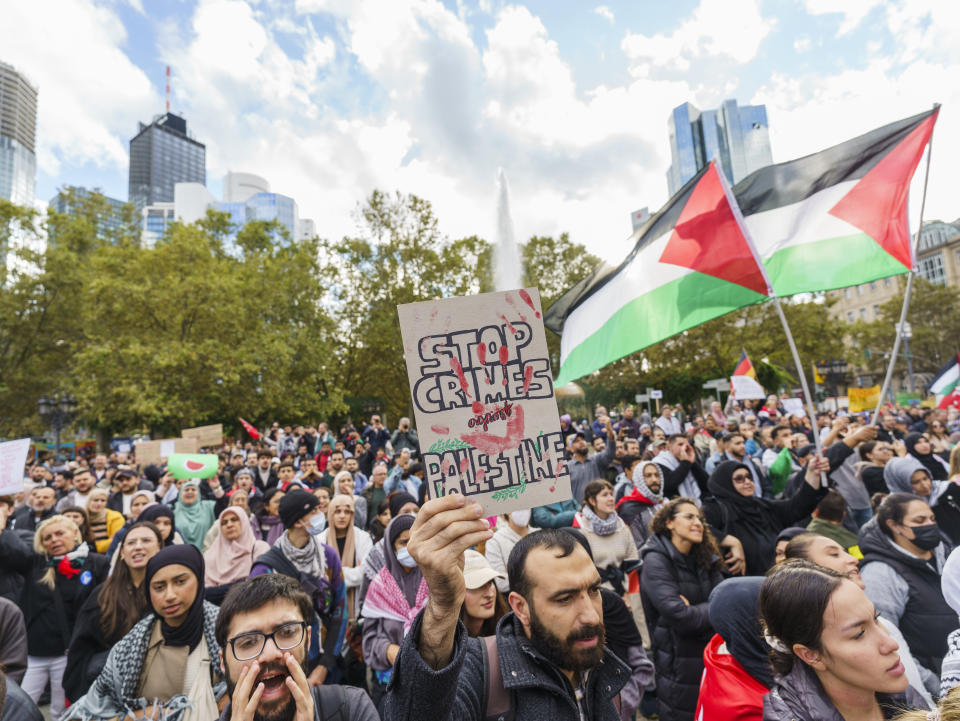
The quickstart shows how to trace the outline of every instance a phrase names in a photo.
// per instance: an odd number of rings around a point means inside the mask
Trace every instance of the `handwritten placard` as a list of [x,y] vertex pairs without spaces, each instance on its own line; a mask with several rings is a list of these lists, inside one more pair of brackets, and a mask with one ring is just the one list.
[[185,429],[181,431],[182,438],[195,438],[200,448],[220,446],[223,442],[223,428],[222,423],[198,427]]
[[487,516],[571,499],[570,482],[566,464],[538,291],[527,289],[401,305],[398,309],[406,363],[423,459],[428,499],[459,492],[481,504]]
[[0,495],[12,495],[22,492],[24,488],[24,479],[25,465],[31,441],[29,437],[0,443]]
[[192,438],[178,438],[136,442],[135,449],[136,462],[142,466],[153,464],[160,465],[171,455],[175,453],[196,453],[199,449],[196,439]]

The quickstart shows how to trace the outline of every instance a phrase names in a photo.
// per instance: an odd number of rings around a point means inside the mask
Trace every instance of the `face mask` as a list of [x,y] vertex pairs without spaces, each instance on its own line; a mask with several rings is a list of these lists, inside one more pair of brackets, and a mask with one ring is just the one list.
[[911,527],[915,537],[912,541],[916,546],[924,550],[931,550],[937,547],[941,542],[941,538],[939,528],[937,524]]
[[399,563],[406,568],[413,568],[417,565],[415,560],[414,560],[405,546],[397,552],[396,556]]
[[315,536],[320,535],[324,530],[326,526],[326,517],[320,514],[310,518],[309,525],[306,529],[310,535]]
[[531,512],[529,509],[526,510],[515,511],[510,513],[510,518],[513,523],[518,526],[523,527],[528,525],[530,520]]

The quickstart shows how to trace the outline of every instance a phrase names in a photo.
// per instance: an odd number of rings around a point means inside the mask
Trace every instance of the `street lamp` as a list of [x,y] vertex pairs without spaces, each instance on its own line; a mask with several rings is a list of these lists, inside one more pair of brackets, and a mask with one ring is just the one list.
[[43,421],[53,430],[55,438],[55,459],[59,460],[60,441],[61,431],[70,424],[76,412],[77,402],[73,394],[63,394],[52,398],[42,396],[37,402],[38,413]]

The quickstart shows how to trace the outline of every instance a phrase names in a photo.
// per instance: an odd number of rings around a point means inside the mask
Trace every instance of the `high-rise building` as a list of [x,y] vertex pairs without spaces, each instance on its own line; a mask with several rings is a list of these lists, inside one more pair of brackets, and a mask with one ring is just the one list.
[[[50,209],[62,214],[77,214],[82,206],[93,193],[101,193],[99,189],[90,190],[84,187],[76,186],[65,186],[49,202]],[[106,203],[103,211],[98,218],[99,226],[98,230],[102,234],[111,231],[119,230],[123,224],[123,209],[125,205],[124,201],[104,195],[103,197]]]
[[205,145],[188,135],[186,120],[169,112],[156,118],[149,124],[139,123],[138,133],[130,140],[129,200],[139,210],[160,203],[174,203],[175,184],[180,183],[196,183],[205,184]]
[[0,196],[16,204],[32,208],[35,195],[36,164],[35,151],[38,89],[11,65],[0,61]]
[[684,103],[673,110],[668,120],[671,154],[672,161],[667,173],[668,188],[671,196],[711,160],[716,160],[730,184],[735,184],[755,170],[772,163],[768,124],[765,106],[738,106],[736,100],[731,99],[723,102],[719,109],[701,111],[690,103]]

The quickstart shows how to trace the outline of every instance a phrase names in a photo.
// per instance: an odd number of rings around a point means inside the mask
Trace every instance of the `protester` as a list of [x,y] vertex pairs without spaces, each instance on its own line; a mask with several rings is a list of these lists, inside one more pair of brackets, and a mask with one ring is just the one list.
[[603,452],[588,457],[589,447],[582,432],[577,432],[566,436],[566,442],[571,454],[567,467],[570,476],[571,490],[573,498],[578,504],[583,503],[583,494],[585,486],[594,479],[603,477],[604,472],[613,459],[616,451],[616,438],[609,417],[604,417],[603,422],[607,435],[607,447]]
[[333,685],[313,686],[308,682],[306,667],[311,638],[312,600],[295,581],[281,574],[267,574],[238,584],[227,594],[216,622],[216,639],[222,650],[221,668],[227,683],[227,691],[230,702],[219,717],[220,721],[250,721],[254,719],[289,719],[299,721],[380,721],[376,711],[368,696],[360,689]]
[[66,517],[59,515],[48,516],[35,530],[32,549],[14,532],[7,530],[6,510],[0,510],[0,569],[5,574],[18,574],[25,578],[19,606],[24,611],[28,643],[28,667],[23,680],[23,690],[36,702],[49,681],[51,692],[51,716],[56,720],[66,707],[62,680],[66,665],[66,654],[79,610],[91,592],[107,576],[108,562],[104,556],[91,552],[86,543],[82,542],[78,527]]
[[729,578],[714,588],[708,599],[709,624],[717,631],[704,650],[704,675],[700,686],[695,718],[728,721],[760,721],[763,709],[763,697],[774,683],[768,659],[769,648],[764,641],[758,618],[757,604],[763,579],[759,577]]
[[268,545],[272,546],[284,531],[283,524],[279,516],[279,506],[285,494],[282,489],[275,487],[268,490],[264,495],[264,508],[254,516],[254,523],[259,539],[265,541]]
[[[803,559],[846,576],[860,588],[865,590],[865,584],[860,573],[857,559],[846,551],[841,545],[832,539],[815,533],[806,533],[793,538],[788,545],[786,553],[787,560],[794,559]],[[938,693],[939,679],[918,665],[912,654],[908,644],[895,623],[879,615],[877,620],[898,644],[900,656],[910,685],[907,691],[907,699],[913,706],[930,708],[934,706],[932,695]]]
[[493,536],[484,546],[484,554],[491,568],[499,574],[494,580],[497,589],[505,596],[509,593],[509,584],[506,576],[507,564],[510,553],[518,541],[531,531],[530,524],[531,510],[525,509],[501,515],[501,522],[497,523],[496,531]]
[[121,513],[111,510],[107,506],[109,493],[103,489],[97,488],[92,490],[88,496],[86,509],[89,520],[90,530],[95,543],[95,549],[98,553],[105,554],[110,546],[113,537],[119,529],[123,527],[125,520]]
[[932,480],[947,480],[949,476],[949,464],[933,452],[933,448],[928,437],[922,433],[909,433],[904,440],[909,455],[917,459],[928,471]]
[[[940,677],[939,694],[944,696],[953,689],[960,685],[960,628],[951,632],[947,640],[947,651],[943,659]],[[941,578],[941,588],[944,598],[949,605],[960,616],[960,554],[956,548],[949,556],[944,566]]]
[[662,448],[653,459],[662,469],[664,480],[662,492],[665,498],[671,498],[678,495],[692,498],[699,504],[701,497],[706,495],[708,476],[697,459],[694,449],[684,435],[671,435],[668,440],[666,447]]
[[219,605],[232,585],[249,577],[254,561],[269,550],[270,546],[266,542],[256,539],[252,530],[249,517],[243,509],[232,506],[222,510],[217,523],[220,531],[210,548],[204,553],[205,574],[204,583],[206,600]]
[[584,503],[574,522],[575,527],[579,528],[590,545],[592,557],[604,581],[604,585],[622,596],[626,593],[626,573],[638,566],[639,554],[632,534],[629,528],[616,512],[612,485],[607,480],[593,480],[584,488]]
[[0,670],[4,671],[12,681],[18,684],[22,683],[28,665],[28,643],[26,625],[24,615],[16,603],[5,598],[0,598]]
[[390,512],[389,501],[385,496],[381,500],[376,510],[376,514],[371,521],[369,525],[369,532],[375,545],[380,542],[391,519]]
[[635,545],[639,551],[651,533],[650,526],[657,508],[663,501],[663,471],[660,465],[651,461],[642,461],[634,467],[632,477],[632,491],[617,502],[617,512],[629,529],[633,537]]
[[861,461],[855,464],[856,477],[865,487],[871,496],[876,493],[888,493],[889,490],[884,480],[884,469],[886,465],[894,456],[894,450],[890,443],[879,439],[865,442],[858,447],[858,451]]
[[362,564],[373,546],[373,540],[367,532],[355,526],[354,521],[355,511],[353,506],[358,497],[340,494],[332,498],[327,510],[327,527],[319,537],[320,542],[333,550],[340,559],[345,584],[347,591],[347,608],[350,624],[355,623],[360,611],[358,597],[358,592],[363,580]]
[[361,494],[365,501],[368,509],[378,509],[381,502],[388,496],[384,490],[384,486],[387,476],[387,470],[386,465],[382,463],[378,463],[373,469],[368,484]]
[[11,529],[33,533],[43,521],[55,515],[56,496],[53,488],[46,486],[36,486],[29,492],[27,504],[15,511],[9,522]]
[[884,477],[891,492],[918,495],[933,508],[938,525],[954,544],[960,544],[960,483],[933,479],[929,470],[914,454],[905,457],[891,460],[884,468]]
[[395,660],[401,644],[414,619],[427,602],[428,588],[422,573],[406,548],[415,517],[404,512],[392,520],[387,529],[383,548],[385,564],[369,585],[363,604],[363,659],[374,675],[372,694],[377,707],[392,677]]
[[773,650],[774,686],[764,700],[764,721],[839,721],[843,719],[870,719],[889,718],[903,706],[908,681],[897,651],[897,644],[876,620],[873,606],[861,590],[845,576],[802,560],[787,561],[764,580],[760,594],[760,613],[767,641]]
[[159,530],[148,522],[138,522],[129,528],[120,545],[117,562],[104,583],[93,589],[79,611],[69,648],[63,683],[67,699],[73,702],[85,694],[102,670],[111,647],[118,643],[150,609],[143,587],[147,563],[162,549],[162,539]]
[[860,548],[864,555],[860,572],[866,585],[866,593],[882,616],[896,623],[913,652],[919,665],[939,677],[942,661],[947,649],[947,636],[960,625],[957,615],[942,596],[940,577],[949,549],[938,527],[932,510],[921,497],[908,494],[894,493],[887,496],[879,507],[877,515],[860,530]]
[[73,489],[59,500],[56,507],[58,512],[61,513],[68,507],[78,507],[85,508],[88,495],[95,486],[96,481],[92,473],[86,469],[79,469],[74,473],[73,482]]
[[82,541],[88,544],[89,548],[94,548],[95,544],[94,536],[90,527],[89,518],[86,508],[68,506],[59,513],[74,522],[78,527]]
[[614,721],[620,718],[614,700],[629,678],[629,669],[606,648],[599,575],[589,555],[569,533],[557,529],[528,534],[516,544],[509,558],[510,602],[512,611],[499,623],[496,636],[489,642],[469,638],[457,613],[465,596],[465,584],[459,560],[463,551],[492,537],[487,522],[479,517],[482,509],[456,493],[427,502],[411,528],[410,554],[422,571],[430,591],[427,604],[406,634],[394,668],[394,679],[384,703],[384,718],[480,721],[491,708],[484,708],[486,677],[495,688],[511,689],[496,693],[514,718],[559,721]]
[[808,516],[826,492],[821,486],[821,472],[830,469],[826,459],[811,459],[803,472],[805,481],[793,497],[782,500],[772,500],[755,497],[752,474],[745,465],[731,461],[721,463],[710,478],[708,486],[713,498],[703,504],[707,521],[724,534],[734,536],[741,542],[746,559],[746,575],[763,575],[773,565],[777,534],[785,528]]
[[640,584],[644,613],[651,637],[656,679],[659,718],[665,721],[693,718],[700,678],[703,670],[703,652],[712,635],[707,604],[710,591],[721,582],[723,566],[718,546],[694,500],[682,497],[670,501],[659,509],[651,525],[651,534],[640,552],[643,563]]
[[174,512],[177,530],[185,543],[195,546],[198,550],[202,549],[205,535],[216,520],[215,511],[215,502],[211,500],[201,500],[198,481],[190,479],[186,481],[181,485]]
[[365,529],[367,524],[367,506],[366,499],[362,496],[353,495],[355,486],[353,476],[346,470],[340,472],[334,477],[333,484],[333,497],[335,498],[338,494],[345,495],[353,499],[353,523],[360,529]]
[[347,626],[346,588],[340,560],[335,550],[318,540],[326,525],[326,518],[315,495],[298,489],[286,494],[280,503],[279,512],[285,531],[267,553],[257,558],[251,571],[251,577],[267,573],[282,573],[299,581],[311,596],[317,616],[324,629],[321,647],[319,627],[314,624],[309,659],[312,669],[308,677],[312,685],[320,685],[328,679],[333,683],[338,682],[338,662]]
[[139,520],[152,522],[161,533],[164,547],[176,544],[181,544],[184,542],[176,527],[175,515],[173,509],[163,504],[154,504],[144,509],[141,513]]
[[70,707],[63,721],[106,721],[129,714],[172,721],[197,721],[217,718],[219,711],[217,702],[227,694],[220,663],[220,647],[214,634],[218,608],[203,600],[204,559],[199,550],[191,544],[181,544],[163,549],[148,562],[143,583],[152,611],[135,625],[110,651],[103,670],[85,695]]
[[132,507],[132,502],[138,491],[153,491],[153,484],[145,480],[141,481],[136,472],[132,470],[125,469],[118,471],[114,479],[118,490],[109,495],[107,507],[125,517],[133,516]]
[[495,635],[497,625],[502,617],[510,611],[503,597],[498,593],[495,581],[506,580],[506,575],[493,569],[484,556],[476,551],[469,549],[464,552],[464,564],[463,573],[465,585],[464,601],[459,615],[470,637]]
[[843,497],[834,489],[829,489],[812,513],[813,518],[807,526],[808,531],[830,538],[848,552],[859,558],[863,556],[859,549],[857,535],[843,525],[846,507]]
[[34,702],[22,689],[13,678],[5,674],[3,668],[0,666],[0,721],[44,721],[44,716]]
[[578,510],[577,502],[572,498],[567,500],[536,507],[531,510],[531,525],[543,529],[548,528],[557,529],[571,526]]

